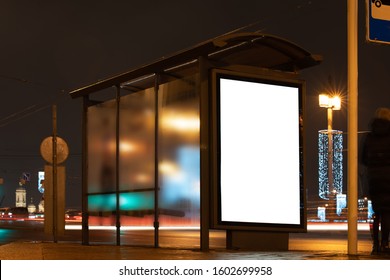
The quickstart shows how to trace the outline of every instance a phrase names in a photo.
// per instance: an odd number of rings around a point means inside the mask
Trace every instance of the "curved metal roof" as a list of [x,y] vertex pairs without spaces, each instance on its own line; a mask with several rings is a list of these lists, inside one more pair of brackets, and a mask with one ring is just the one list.
[[167,57],[164,57],[150,64],[145,65],[91,84],[74,90],[70,92],[71,97],[75,98],[87,95],[113,86],[120,85],[145,76],[157,73],[166,73],[173,69],[181,66],[195,63],[199,57],[204,57],[222,67],[232,65],[243,65],[282,71],[291,72],[296,72],[305,68],[317,65],[321,62],[321,57],[313,55],[304,49],[284,39],[275,36],[254,32],[236,33],[221,36],[207,41]]

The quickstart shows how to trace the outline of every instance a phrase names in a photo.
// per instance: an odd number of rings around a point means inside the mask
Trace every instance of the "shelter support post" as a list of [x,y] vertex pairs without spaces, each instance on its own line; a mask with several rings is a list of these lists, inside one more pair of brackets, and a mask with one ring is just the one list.
[[159,151],[158,147],[159,141],[159,111],[158,109],[159,101],[158,95],[159,91],[159,76],[157,73],[155,77],[154,93],[155,97],[154,104],[155,108],[154,123],[155,127],[154,136],[155,137],[154,142],[154,181],[155,179],[154,188],[154,247],[159,247],[159,172],[158,168],[159,160]]
[[206,58],[202,57],[199,57],[199,83],[200,109],[200,247],[201,251],[209,251],[209,237],[210,217],[211,213],[210,208],[210,148],[211,142],[209,130],[210,128],[210,113],[208,87],[208,64]]
[[83,96],[82,127],[82,245],[89,245],[89,230],[88,223],[89,225],[88,204],[88,136],[88,111],[89,95]]
[[119,171],[120,141],[119,136],[120,138],[120,132],[119,134],[120,126],[120,85],[117,85],[116,88],[116,150],[115,177],[116,199],[116,246],[120,246],[121,242],[120,237],[120,199],[119,179],[120,173],[119,175]]

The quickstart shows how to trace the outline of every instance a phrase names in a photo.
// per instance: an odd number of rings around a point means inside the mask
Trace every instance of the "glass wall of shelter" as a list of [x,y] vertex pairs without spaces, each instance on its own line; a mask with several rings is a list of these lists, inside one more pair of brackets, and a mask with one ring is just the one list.
[[[199,138],[199,112],[198,73],[188,76],[166,79],[153,75],[144,79],[142,83],[150,86],[145,88],[139,88],[130,82],[121,86],[119,98],[98,102],[88,108],[88,200],[89,226],[104,226],[115,227],[116,223],[117,205],[116,172],[119,172],[119,200],[120,226],[127,229],[152,231],[157,221],[160,229],[179,228],[200,228],[200,161]],[[153,233],[142,239],[144,243],[153,244]],[[117,166],[116,155],[117,134],[119,138],[119,161]],[[163,82],[156,87],[155,80],[160,78]],[[119,133],[116,132],[117,117],[119,121]],[[119,104],[119,114],[117,115],[117,105]],[[92,234],[90,242],[95,241]]]

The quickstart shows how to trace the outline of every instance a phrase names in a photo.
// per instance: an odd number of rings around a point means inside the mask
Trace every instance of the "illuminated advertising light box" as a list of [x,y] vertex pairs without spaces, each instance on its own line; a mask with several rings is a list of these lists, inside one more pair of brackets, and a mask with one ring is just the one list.
[[223,229],[238,229],[278,231],[306,231],[302,154],[302,121],[303,92],[304,82],[297,80],[270,78],[269,76],[251,75],[222,70],[213,70],[212,74],[213,96],[213,120],[212,125],[214,144],[213,172],[214,198],[215,205],[213,227]]

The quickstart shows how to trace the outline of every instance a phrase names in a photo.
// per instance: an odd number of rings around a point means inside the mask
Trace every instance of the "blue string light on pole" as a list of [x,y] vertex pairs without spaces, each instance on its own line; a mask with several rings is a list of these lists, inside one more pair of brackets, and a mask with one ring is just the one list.
[[[329,164],[329,155],[328,157],[329,149],[329,135],[327,130],[320,130],[318,135],[319,163],[319,197],[325,200],[335,199],[337,194],[341,194],[343,189],[343,153],[342,155],[343,147],[343,136],[342,131],[336,130],[332,130],[331,134],[333,146],[331,149],[333,151],[332,155],[332,164]],[[329,174],[331,174],[333,178],[331,187],[329,181]],[[332,168],[330,172],[329,171],[330,166]]]

